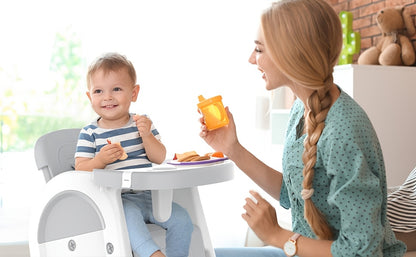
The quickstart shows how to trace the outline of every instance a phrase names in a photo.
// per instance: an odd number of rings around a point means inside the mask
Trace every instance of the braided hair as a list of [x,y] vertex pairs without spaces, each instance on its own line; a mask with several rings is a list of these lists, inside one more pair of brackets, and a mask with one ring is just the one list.
[[330,5],[323,0],[283,0],[272,4],[272,6],[264,12],[261,18],[261,24],[266,47],[275,65],[297,86],[302,86],[313,91],[306,103],[305,128],[306,136],[302,158],[304,164],[303,173],[303,189],[301,193],[304,200],[304,212],[305,218],[317,237],[321,239],[332,239],[332,231],[325,217],[312,201],[314,172],[317,156],[317,143],[325,126],[325,120],[332,102],[329,91],[333,83],[333,68],[337,63],[342,46],[342,30],[338,16]]

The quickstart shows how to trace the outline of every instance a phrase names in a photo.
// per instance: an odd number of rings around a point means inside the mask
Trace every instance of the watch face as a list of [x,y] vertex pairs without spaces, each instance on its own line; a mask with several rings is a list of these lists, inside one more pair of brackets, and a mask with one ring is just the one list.
[[286,254],[286,255],[290,256],[294,256],[296,252],[296,247],[295,243],[294,243],[290,241],[289,241],[285,243],[283,249]]

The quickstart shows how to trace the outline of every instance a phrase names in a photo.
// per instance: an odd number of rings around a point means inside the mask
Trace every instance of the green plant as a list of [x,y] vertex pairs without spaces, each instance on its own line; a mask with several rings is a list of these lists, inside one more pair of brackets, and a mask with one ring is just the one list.
[[[49,69],[52,78],[52,84],[47,87],[33,87],[31,81],[23,81],[19,75],[19,70],[15,70],[11,67],[7,67],[7,70],[0,68],[0,82],[1,86],[0,97],[0,153],[7,151],[24,151],[33,148],[36,139],[48,132],[63,128],[67,128],[80,127],[86,123],[86,118],[89,121],[90,114],[88,106],[88,102],[83,84],[85,61],[82,55],[82,46],[81,41],[76,34],[69,27],[60,32],[56,33],[55,42],[51,52],[50,66]],[[22,88],[29,88],[23,91]]]

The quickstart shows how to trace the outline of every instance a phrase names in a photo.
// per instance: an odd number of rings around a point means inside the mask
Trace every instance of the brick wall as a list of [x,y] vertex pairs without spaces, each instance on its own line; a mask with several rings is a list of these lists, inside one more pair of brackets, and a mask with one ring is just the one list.
[[[362,51],[376,44],[381,36],[381,32],[377,25],[375,18],[375,14],[380,10],[386,7],[403,6],[410,9],[413,19],[416,17],[416,0],[325,0],[330,3],[338,13],[341,11],[348,11],[352,13],[354,19],[353,22],[353,30],[360,33],[361,37],[361,51]],[[411,38],[415,46],[416,44],[416,35]],[[354,64],[358,58],[358,53],[354,57]]]

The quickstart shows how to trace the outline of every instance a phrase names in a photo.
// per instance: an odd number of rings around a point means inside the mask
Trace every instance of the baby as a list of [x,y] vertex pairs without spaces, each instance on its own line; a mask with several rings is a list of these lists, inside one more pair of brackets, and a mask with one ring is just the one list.
[[[160,135],[148,115],[136,115],[129,112],[130,104],[137,100],[140,87],[136,82],[136,73],[133,64],[123,56],[116,53],[107,53],[90,65],[87,76],[88,89],[87,94],[93,109],[99,117],[81,130],[78,141],[75,156],[75,170],[91,171],[95,169],[108,169],[115,170],[151,167],[153,163],[161,164],[166,158],[166,149],[160,140]],[[183,257],[188,256],[193,225],[187,211],[176,203],[172,203],[172,215],[166,222],[159,222],[153,217],[151,191],[122,192],[122,201],[132,250],[141,257],[154,257],[165,256],[152,239],[150,233],[147,228],[146,223],[156,224],[166,229],[166,255],[170,257]]]

